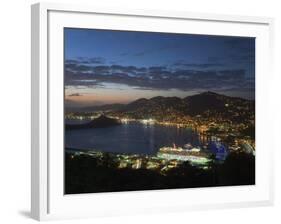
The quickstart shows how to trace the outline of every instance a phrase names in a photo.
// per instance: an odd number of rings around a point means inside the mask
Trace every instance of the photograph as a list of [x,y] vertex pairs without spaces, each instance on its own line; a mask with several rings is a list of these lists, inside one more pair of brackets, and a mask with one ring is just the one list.
[[135,31],[129,30],[113,30],[64,27],[64,113],[64,194],[72,194],[155,190],[251,185],[255,185],[255,61],[256,37],[238,36],[225,36],[185,33]]

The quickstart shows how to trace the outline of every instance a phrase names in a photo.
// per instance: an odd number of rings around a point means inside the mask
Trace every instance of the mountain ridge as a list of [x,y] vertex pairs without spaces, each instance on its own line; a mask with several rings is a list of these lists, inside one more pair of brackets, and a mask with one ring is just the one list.
[[[115,114],[121,114],[131,116],[137,118],[141,118],[151,116],[158,117],[162,117],[167,115],[182,116],[189,115],[187,116],[205,115],[216,116],[214,115],[227,116],[232,116],[239,111],[244,114],[248,114],[254,110],[255,104],[254,100],[245,99],[237,97],[228,96],[209,91],[181,98],[174,96],[173,97],[157,96],[148,99],[146,98],[140,98],[130,103],[126,104],[117,104],[98,106],[94,107],[96,111],[111,112]],[[84,109],[85,112],[89,111],[89,109]]]

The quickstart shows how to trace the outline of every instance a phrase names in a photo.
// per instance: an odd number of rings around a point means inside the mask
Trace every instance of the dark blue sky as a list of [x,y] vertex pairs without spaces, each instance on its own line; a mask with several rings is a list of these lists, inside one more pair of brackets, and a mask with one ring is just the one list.
[[197,35],[162,33],[118,31],[87,29],[79,29],[65,28],[65,69],[66,103],[70,106],[81,106],[114,103],[127,103],[141,97],[149,98],[157,95],[183,97],[205,91],[213,91],[232,96],[237,96],[254,100],[255,92],[255,38]]

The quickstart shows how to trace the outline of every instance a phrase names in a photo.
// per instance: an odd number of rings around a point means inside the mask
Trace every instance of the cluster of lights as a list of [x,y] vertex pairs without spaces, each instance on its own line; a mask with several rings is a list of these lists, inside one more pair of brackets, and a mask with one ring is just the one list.
[[160,158],[168,160],[173,160],[186,161],[190,161],[191,163],[200,164],[205,164],[211,160],[205,157],[189,155],[176,154],[164,153],[159,153],[156,155]]
[[151,118],[149,119],[145,119],[141,120],[141,123],[146,124],[153,125],[155,122],[155,120]]

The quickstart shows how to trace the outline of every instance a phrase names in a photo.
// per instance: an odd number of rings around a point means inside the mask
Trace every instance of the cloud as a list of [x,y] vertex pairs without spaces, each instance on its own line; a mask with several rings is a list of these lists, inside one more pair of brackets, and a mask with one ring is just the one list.
[[75,59],[69,59],[65,60],[65,63],[70,64],[68,63],[73,64],[85,64],[83,65],[87,64],[91,65],[92,64],[104,64],[106,62],[104,58],[100,57],[78,57]]
[[[240,54],[231,54],[229,55],[229,59],[237,63],[245,63],[249,64],[249,62],[254,62],[255,58],[255,53],[252,51],[246,51],[248,52],[244,52]],[[253,65],[255,64],[253,63],[252,63]]]
[[105,83],[123,84],[137,89],[156,90],[167,90],[176,89],[186,91],[201,89],[210,90],[224,89],[225,90],[240,89],[245,91],[249,90],[253,87],[254,79],[247,78],[243,69],[222,69],[212,68],[212,65],[207,66],[203,65],[203,67],[208,68],[204,70],[197,68],[183,68],[173,67],[172,69],[165,66],[139,67],[135,66],[125,66],[116,64],[112,65],[84,65],[71,61],[65,64],[65,86],[82,86],[94,88],[105,88]]
[[174,63],[174,66],[187,67],[202,69],[217,67],[220,67],[225,65],[221,63],[189,63],[181,61],[177,61],[179,62]]
[[69,94],[68,97],[75,97],[84,96],[82,94],[78,93],[72,93],[74,94]]

